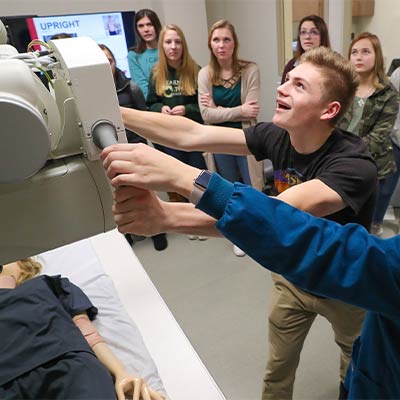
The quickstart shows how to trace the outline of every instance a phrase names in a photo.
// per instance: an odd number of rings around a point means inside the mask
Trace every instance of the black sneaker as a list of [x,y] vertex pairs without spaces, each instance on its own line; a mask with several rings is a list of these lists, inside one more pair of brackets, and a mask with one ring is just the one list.
[[131,247],[133,243],[133,240],[131,236],[131,234],[125,234],[125,236],[124,234],[125,238],[129,244]]
[[155,250],[160,251],[167,249],[168,243],[165,232],[161,234],[155,235],[151,237]]
[[132,246],[137,242],[145,240],[146,238],[145,236],[141,236],[133,234],[126,234],[124,235],[130,246]]
[[347,400],[348,396],[348,391],[344,385],[343,382],[340,382],[340,385],[339,396],[338,400]]

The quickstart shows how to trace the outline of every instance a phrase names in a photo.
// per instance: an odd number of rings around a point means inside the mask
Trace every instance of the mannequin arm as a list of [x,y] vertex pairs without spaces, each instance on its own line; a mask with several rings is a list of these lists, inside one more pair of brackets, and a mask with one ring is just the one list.
[[125,400],[125,394],[133,395],[133,400],[148,399],[153,399],[158,400],[163,398],[162,396],[148,388],[145,382],[140,378],[129,375],[121,363],[101,337],[92,323],[89,319],[86,313],[81,313],[73,317],[74,322],[88,341],[89,344],[99,360],[109,371],[113,375],[115,382],[115,389],[117,394],[118,400]]

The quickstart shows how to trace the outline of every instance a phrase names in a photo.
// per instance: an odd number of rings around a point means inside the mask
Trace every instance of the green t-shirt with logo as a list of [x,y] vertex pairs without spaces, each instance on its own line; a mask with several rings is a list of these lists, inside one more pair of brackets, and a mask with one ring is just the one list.
[[168,67],[168,71],[167,88],[162,96],[160,96],[156,93],[153,72],[151,73],[149,81],[149,89],[146,103],[150,110],[156,112],[161,112],[162,106],[167,105],[171,108],[180,105],[185,105],[185,116],[197,122],[203,123],[199,109],[197,89],[195,95],[185,95],[182,91],[179,76],[177,70],[171,67]]

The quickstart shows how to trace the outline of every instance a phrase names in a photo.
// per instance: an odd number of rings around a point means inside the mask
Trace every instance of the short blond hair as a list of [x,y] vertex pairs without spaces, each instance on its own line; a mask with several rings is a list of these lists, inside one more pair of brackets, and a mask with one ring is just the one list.
[[322,100],[329,102],[336,101],[340,103],[341,107],[339,113],[329,122],[333,125],[341,118],[348,109],[352,103],[359,83],[359,78],[349,60],[347,60],[338,53],[321,45],[320,47],[309,50],[302,55],[300,59],[300,63],[309,63],[315,66],[321,70],[323,96]]

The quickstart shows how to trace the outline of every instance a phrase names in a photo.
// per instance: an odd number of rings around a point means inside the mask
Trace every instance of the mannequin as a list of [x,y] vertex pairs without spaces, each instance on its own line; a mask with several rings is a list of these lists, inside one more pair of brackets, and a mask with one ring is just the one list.
[[98,311],[83,292],[66,278],[59,276],[38,275],[42,267],[39,263],[31,259],[24,259],[0,267],[0,329],[4,339],[0,345],[1,358],[0,363],[0,398],[17,399],[57,398],[92,399],[125,399],[125,394],[131,396],[135,400],[164,400],[162,396],[149,388],[141,378],[129,375],[90,321],[96,317]]

